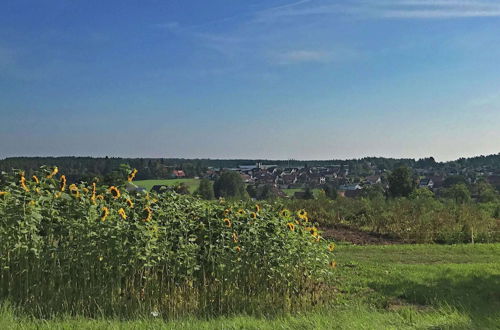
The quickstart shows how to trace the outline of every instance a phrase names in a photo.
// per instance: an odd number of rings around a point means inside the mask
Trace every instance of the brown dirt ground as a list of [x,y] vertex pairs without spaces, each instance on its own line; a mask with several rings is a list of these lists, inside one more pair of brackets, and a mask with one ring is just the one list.
[[323,230],[322,236],[327,239],[332,239],[339,242],[349,242],[356,245],[382,245],[403,244],[403,242],[397,239],[374,233],[365,232],[355,229],[345,227],[341,226],[335,226],[337,227],[321,228],[322,232]]

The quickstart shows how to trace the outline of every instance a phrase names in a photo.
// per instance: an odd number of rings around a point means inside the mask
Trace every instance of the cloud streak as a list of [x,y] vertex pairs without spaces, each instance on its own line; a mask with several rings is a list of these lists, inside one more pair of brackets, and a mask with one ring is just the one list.
[[498,1],[476,0],[420,0],[351,0],[338,4],[325,1],[301,1],[292,3],[283,6],[270,8],[259,12],[256,16],[257,21],[270,23],[278,20],[302,16],[323,15],[343,15],[367,18],[384,19],[442,19],[461,18],[484,17],[500,17],[500,4]]

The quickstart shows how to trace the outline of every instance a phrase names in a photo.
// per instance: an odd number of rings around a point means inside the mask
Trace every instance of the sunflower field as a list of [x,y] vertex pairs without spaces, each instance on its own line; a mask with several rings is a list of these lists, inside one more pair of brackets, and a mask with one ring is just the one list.
[[[205,201],[172,192],[162,194],[127,192],[125,184],[111,187],[93,183],[70,184],[56,168],[43,167],[31,178],[21,172],[3,173],[0,191],[0,303],[7,302],[34,316],[43,317],[61,315],[132,317],[150,315],[172,318],[186,315],[205,316],[241,313],[264,314],[302,310],[328,299],[330,290],[329,286],[336,264],[333,257],[334,245],[323,240],[315,225],[303,209],[293,214],[278,204],[257,205],[253,202]],[[128,181],[133,181],[136,172],[129,173]]]

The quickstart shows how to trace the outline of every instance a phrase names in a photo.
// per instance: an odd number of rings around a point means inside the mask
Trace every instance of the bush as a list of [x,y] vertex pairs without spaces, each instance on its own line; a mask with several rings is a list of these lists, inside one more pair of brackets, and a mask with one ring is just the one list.
[[426,189],[418,189],[411,194],[409,198],[396,198],[392,199],[376,198],[371,199],[363,198],[358,199],[342,198],[333,201],[325,198],[310,201],[296,200],[288,201],[288,207],[293,210],[305,208],[310,212],[311,218],[318,222],[321,226],[329,227],[339,225],[346,225],[357,229],[391,236],[408,242],[427,243],[460,243],[471,242],[474,237],[474,242],[489,242],[500,241],[500,234],[495,215],[495,205],[477,204],[468,203],[463,204],[450,200],[441,201],[433,197],[433,193]]

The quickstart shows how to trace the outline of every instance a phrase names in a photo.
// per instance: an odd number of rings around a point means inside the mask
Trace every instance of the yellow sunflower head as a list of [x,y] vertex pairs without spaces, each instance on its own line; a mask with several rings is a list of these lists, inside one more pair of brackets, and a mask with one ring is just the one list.
[[26,179],[24,175],[25,174],[21,174],[20,180],[20,184],[23,190],[26,190],[24,191],[28,192],[30,191],[26,184]]
[[290,221],[287,225],[290,231],[295,231],[295,224],[291,222]]
[[152,208],[147,207],[145,208],[144,209],[145,218],[143,219],[145,222],[149,222],[152,218],[153,213],[151,209]]
[[226,218],[225,217],[224,222],[227,227],[232,227],[232,223],[230,219]]
[[128,182],[132,182],[134,179],[138,171],[136,170],[138,169],[134,169],[130,174],[129,172],[128,178]]
[[337,266],[337,265],[336,261],[332,260],[331,262],[330,260],[329,266],[332,268],[336,268]]
[[250,216],[252,219],[256,219],[257,218],[257,214],[255,212],[251,212],[250,215]]
[[240,246],[236,246],[235,249],[236,252],[241,252],[241,247]]
[[102,207],[101,210],[101,221],[105,221],[109,214],[109,209],[106,207]]
[[297,216],[301,219],[305,220],[306,222],[308,219],[307,212],[305,210],[301,209],[302,210],[297,211]]
[[91,199],[92,203],[95,203],[96,197],[96,184],[94,181],[92,184],[92,194]]
[[35,175],[33,175],[32,178],[33,182],[37,184],[39,184],[39,180],[37,176]]
[[121,207],[118,211],[118,213],[123,220],[127,219],[127,216],[124,209],[122,208]]
[[280,213],[281,216],[285,217],[289,217],[290,215],[290,211],[287,209],[283,209]]
[[80,196],[80,194],[77,186],[75,185],[77,184],[72,184],[69,186],[69,190],[71,194],[71,195],[77,198],[81,197]]
[[260,212],[261,208],[257,203],[255,206],[255,211],[256,213]]
[[328,250],[331,252],[333,252],[335,248],[335,244],[334,243],[330,243],[328,246]]
[[112,186],[107,190],[110,192],[114,199],[118,199],[121,195],[120,191],[119,190],[119,189],[114,186]]
[[134,204],[131,199],[127,199],[126,202],[129,208],[133,208],[134,206]]
[[48,179],[50,179],[58,173],[58,167],[54,167],[50,174],[48,175],[47,176]]
[[235,232],[233,232],[232,235],[232,239],[234,243],[237,243],[238,241],[238,234]]
[[60,178],[60,191],[64,191],[65,190],[67,181],[65,175],[62,175]]
[[245,210],[241,208],[240,209],[239,208],[237,212],[240,216],[241,215],[245,213]]

